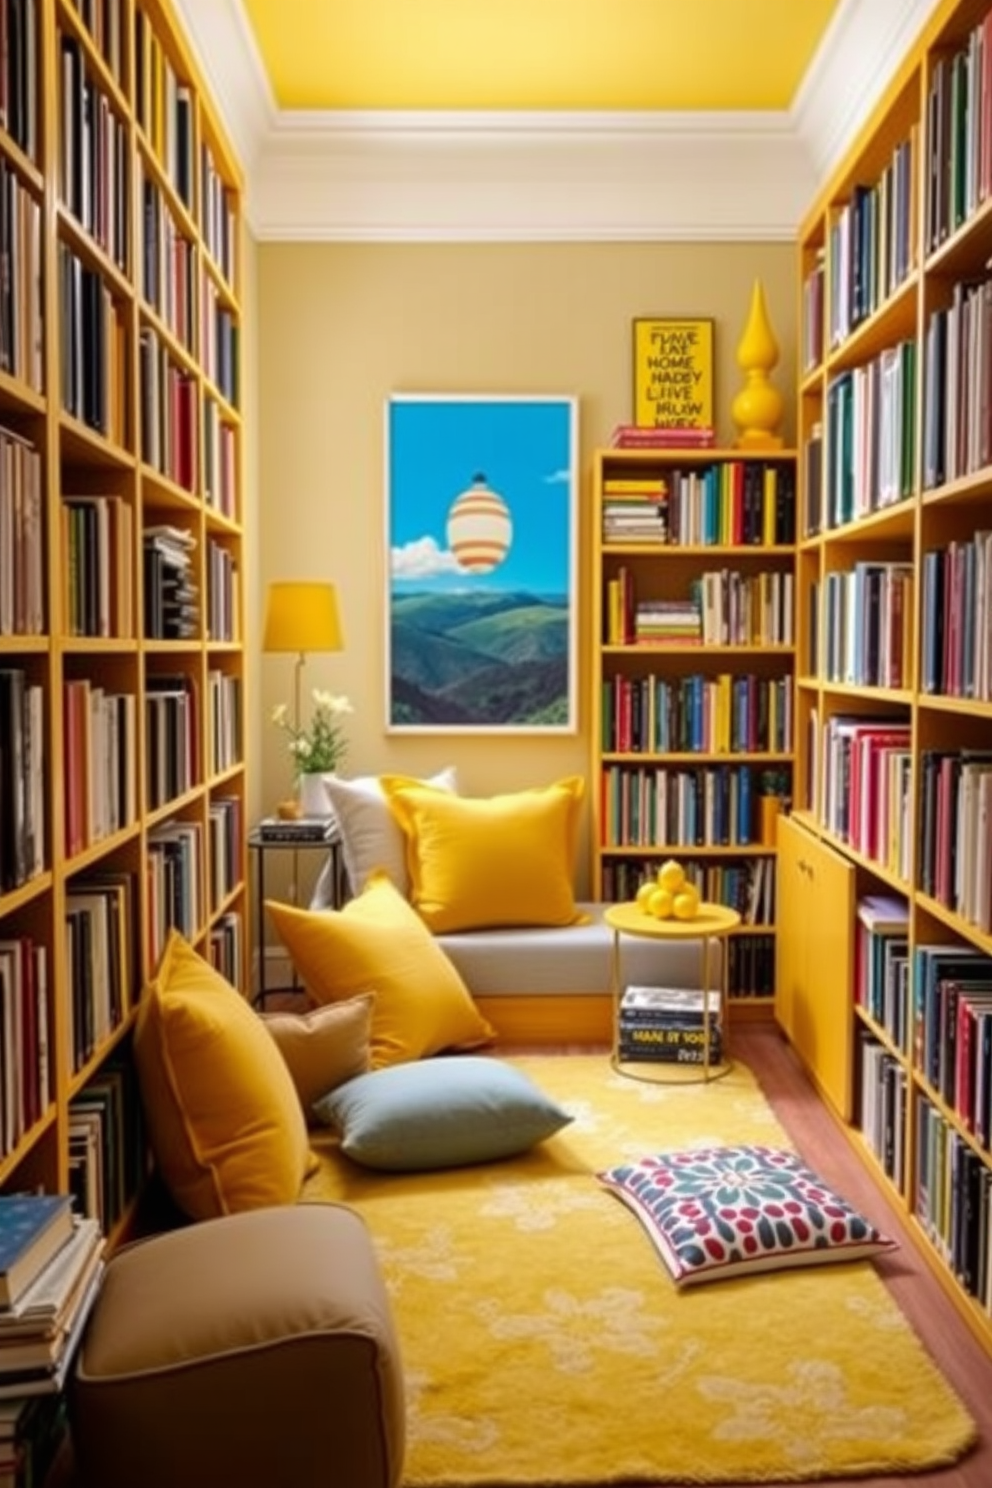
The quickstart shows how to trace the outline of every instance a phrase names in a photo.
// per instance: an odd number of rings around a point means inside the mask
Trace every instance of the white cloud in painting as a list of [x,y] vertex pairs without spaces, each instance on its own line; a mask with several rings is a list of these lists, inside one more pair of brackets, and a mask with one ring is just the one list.
[[450,550],[440,548],[433,537],[425,536],[416,540],[391,549],[391,573],[393,578],[400,580],[411,580],[428,578],[443,574],[462,572],[454,555]]

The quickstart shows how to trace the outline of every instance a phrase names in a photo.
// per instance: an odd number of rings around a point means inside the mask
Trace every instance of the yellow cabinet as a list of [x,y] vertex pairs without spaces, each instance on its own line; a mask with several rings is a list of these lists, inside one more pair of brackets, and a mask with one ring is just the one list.
[[778,868],[776,990],[775,1015],[821,1093],[844,1120],[851,1120],[853,1092],[853,946],[855,899],[855,872],[853,865],[789,818],[781,818],[778,829]]

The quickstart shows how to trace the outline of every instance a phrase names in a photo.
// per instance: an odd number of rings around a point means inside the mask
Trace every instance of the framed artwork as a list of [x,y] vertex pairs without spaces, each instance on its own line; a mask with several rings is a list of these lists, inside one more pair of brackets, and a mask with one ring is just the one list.
[[713,319],[635,318],[633,325],[633,384],[634,424],[643,427],[712,427],[714,422],[713,407]]
[[436,395],[391,395],[386,407],[386,462],[388,581],[386,721],[390,732],[569,733],[577,730],[576,659],[577,400],[569,396]]

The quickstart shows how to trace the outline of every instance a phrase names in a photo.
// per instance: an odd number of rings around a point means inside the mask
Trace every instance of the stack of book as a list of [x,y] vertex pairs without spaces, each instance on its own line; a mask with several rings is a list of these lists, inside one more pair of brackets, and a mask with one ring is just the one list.
[[[705,1041],[703,994],[701,990],[630,985],[622,993],[619,1012],[618,1055],[619,1059],[686,1064],[704,1064]],[[720,994],[716,989],[708,993],[710,1023],[709,1034],[709,1063],[719,1063],[722,1056],[722,1038],[719,1024]]]
[[294,843],[298,844],[330,842],[335,835],[336,823],[334,816],[314,817],[302,817],[296,818],[264,817],[259,824],[258,833],[262,841],[268,843]]
[[[105,1242],[98,1221],[74,1215],[69,1194],[0,1195],[0,1403],[60,1393],[102,1279]],[[10,1412],[0,1416],[0,1484],[8,1462],[3,1423],[10,1419]]]
[[614,427],[610,442],[611,448],[622,449],[705,449],[715,446],[715,429],[711,426],[666,426],[660,427],[619,424]]

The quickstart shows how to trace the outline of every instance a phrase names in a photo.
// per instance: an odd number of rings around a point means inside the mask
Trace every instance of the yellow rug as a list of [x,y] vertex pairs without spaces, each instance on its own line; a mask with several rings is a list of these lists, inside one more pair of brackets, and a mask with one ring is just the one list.
[[369,1226],[387,1279],[400,1337],[408,1394],[407,1488],[480,1485],[728,1484],[909,1472],[953,1463],[974,1439],[974,1423],[906,1322],[869,1261],[728,1280],[678,1292],[636,1218],[592,1177],[602,1167],[660,1150],[734,1141],[790,1146],[750,1072],[741,1066],[710,1086],[658,1086],[625,1080],[600,1056],[524,1057],[512,1060],[575,1115],[574,1124],[521,1159],[443,1173],[389,1176],[362,1171],[335,1152],[330,1138],[316,1143],[326,1160],[307,1187],[306,1198],[344,1200],[360,1209]]

